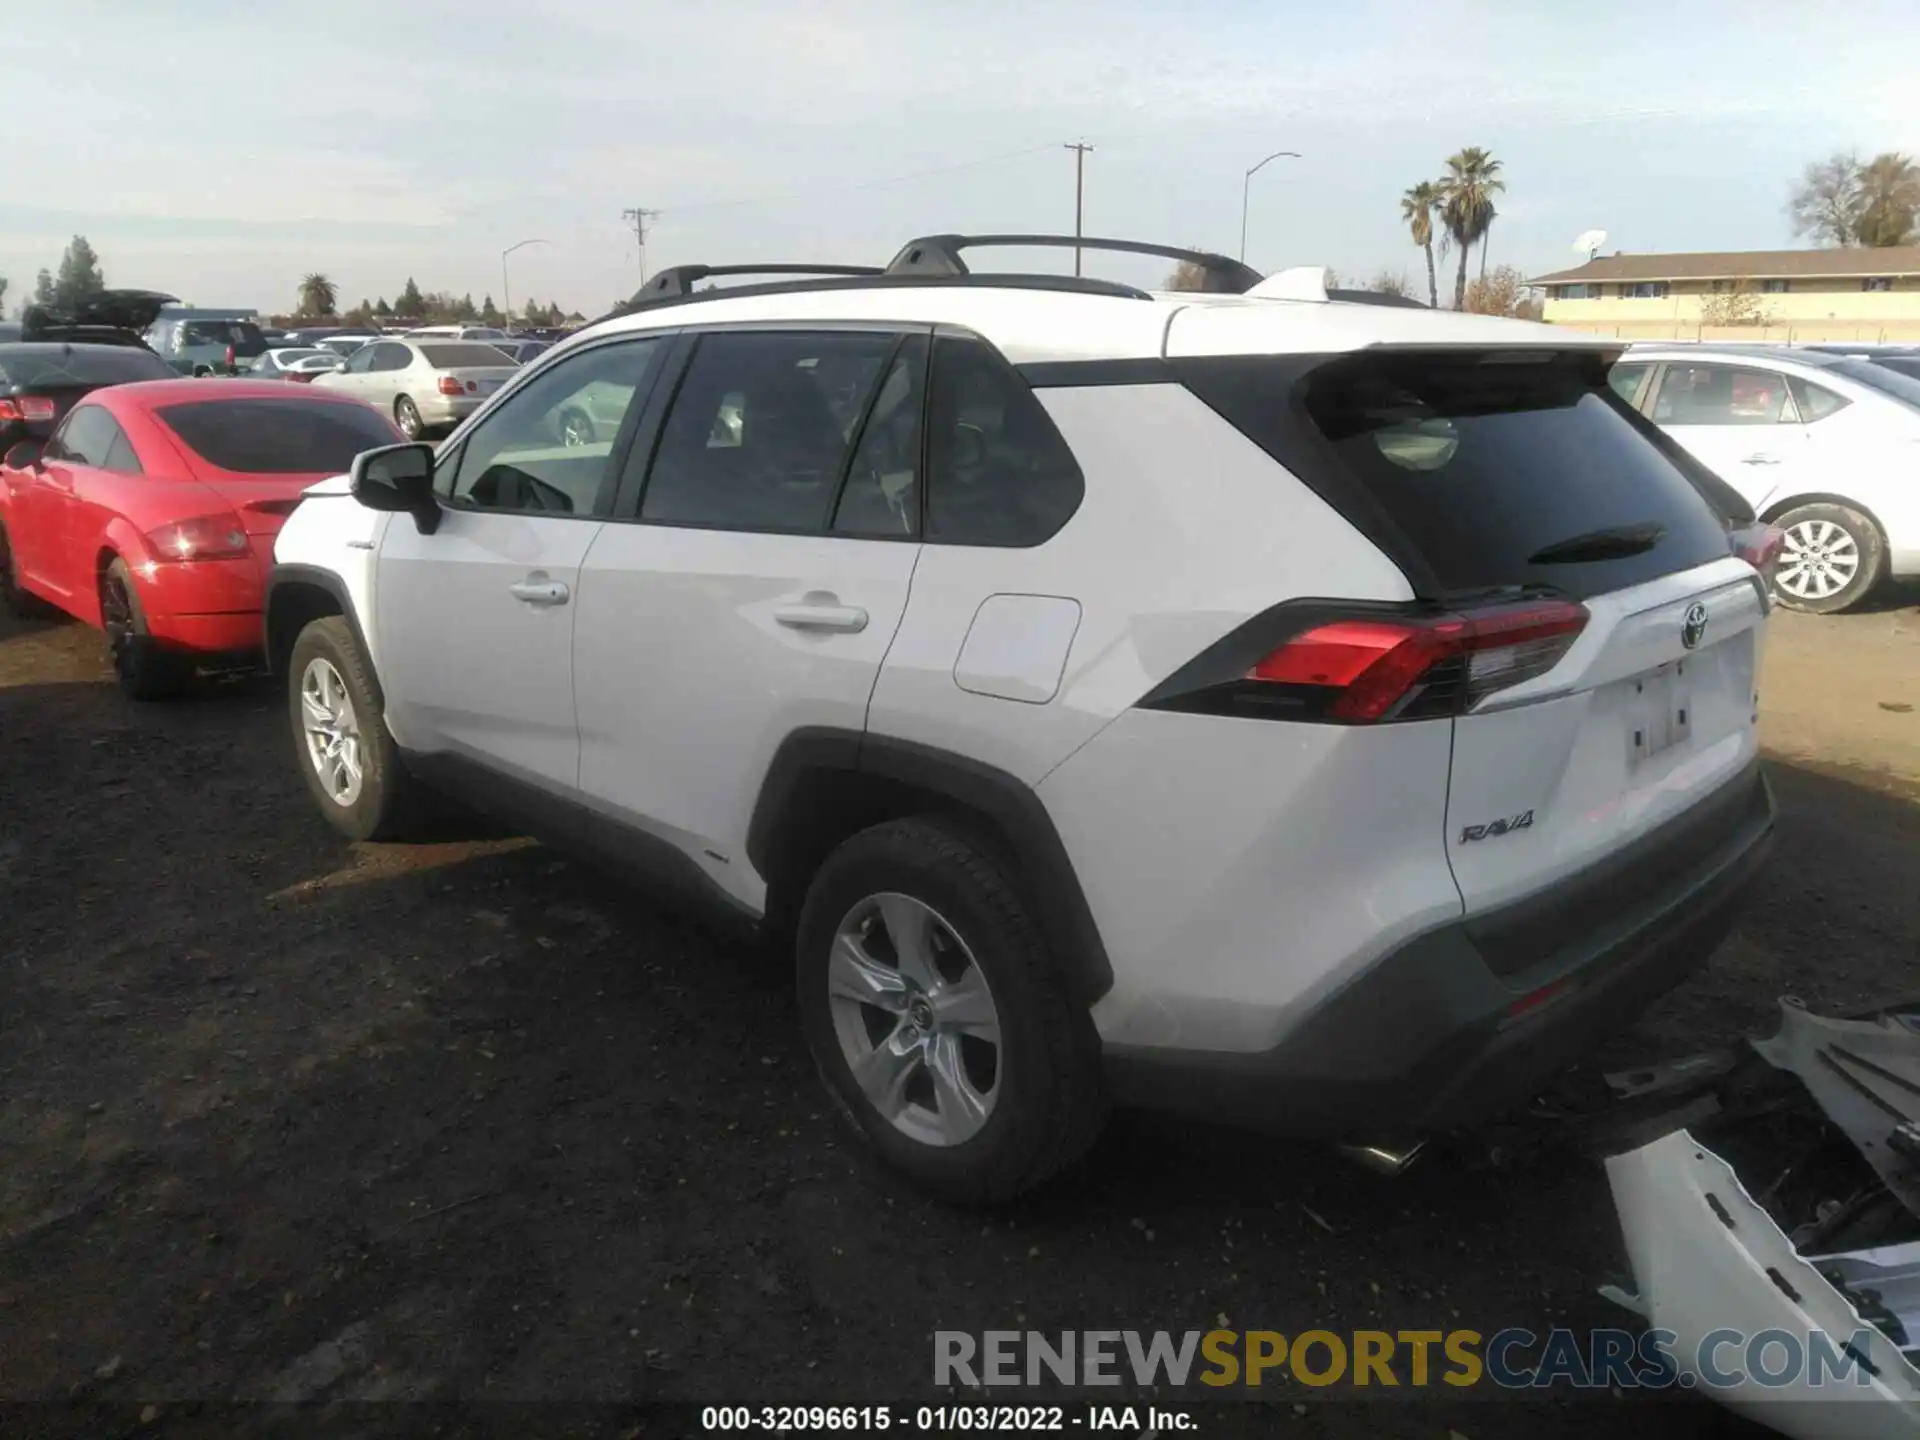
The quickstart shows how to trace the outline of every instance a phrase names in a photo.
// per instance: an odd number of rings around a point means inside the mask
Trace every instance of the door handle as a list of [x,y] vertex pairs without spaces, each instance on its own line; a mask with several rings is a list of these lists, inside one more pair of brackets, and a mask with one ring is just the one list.
[[569,588],[563,583],[536,576],[530,576],[525,580],[509,585],[509,592],[517,599],[535,606],[553,606],[566,604],[570,597]]
[[1742,463],[1750,465],[1776,465],[1780,463],[1777,457],[1766,454],[1755,454],[1744,458]]
[[776,622],[789,628],[807,631],[857,633],[864,630],[868,623],[868,612],[861,608],[829,603],[802,602],[778,606],[774,612]]

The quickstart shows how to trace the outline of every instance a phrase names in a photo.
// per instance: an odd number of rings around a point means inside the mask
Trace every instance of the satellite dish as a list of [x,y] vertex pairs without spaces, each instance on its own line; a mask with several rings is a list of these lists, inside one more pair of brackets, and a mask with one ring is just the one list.
[[1572,247],[1576,252],[1583,253],[1590,262],[1606,241],[1607,235],[1605,231],[1596,229],[1585,232],[1574,241]]

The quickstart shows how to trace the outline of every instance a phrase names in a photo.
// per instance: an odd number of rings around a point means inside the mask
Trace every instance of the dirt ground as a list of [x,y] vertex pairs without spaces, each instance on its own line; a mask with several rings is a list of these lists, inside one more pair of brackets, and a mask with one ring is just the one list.
[[[991,1220],[930,1205],[867,1163],[830,1113],[799,1044],[784,970],[736,941],[655,909],[646,896],[522,840],[414,847],[346,846],[317,817],[294,770],[278,694],[262,683],[228,684],[181,703],[135,708],[107,682],[98,637],[77,626],[0,622],[0,1401],[68,1401],[0,1411],[0,1431],[79,1434],[252,1423],[199,1407],[241,1399],[526,1401],[514,1433],[647,1434],[644,1411],[557,1408],[552,1402],[931,1401],[932,1331],[1001,1328],[1582,1328],[1623,1322],[1594,1289],[1620,1262],[1604,1176],[1564,1121],[1539,1113],[1449,1146],[1395,1182],[1368,1176],[1321,1151],[1125,1115],[1070,1182]],[[1782,992],[1836,1010],[1912,992],[1920,974],[1920,597],[1906,592],[1858,616],[1777,619],[1763,681],[1764,731],[1782,811],[1781,844],[1734,940],[1602,1058],[1619,1063],[1763,1032]],[[1208,1415],[1207,1427],[1293,1434],[1731,1434],[1706,1404],[1599,1396],[1540,1413],[1508,1398],[1388,1408],[1294,1389],[1277,1406]],[[445,1424],[446,1410],[352,1409],[358,1433]]]

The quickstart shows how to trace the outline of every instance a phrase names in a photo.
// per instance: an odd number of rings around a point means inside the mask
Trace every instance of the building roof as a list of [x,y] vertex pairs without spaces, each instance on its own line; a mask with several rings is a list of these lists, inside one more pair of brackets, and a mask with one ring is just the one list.
[[1532,283],[1791,278],[1853,278],[1920,275],[1920,246],[1898,247],[1656,254],[1619,254],[1596,258],[1579,267],[1536,277]]

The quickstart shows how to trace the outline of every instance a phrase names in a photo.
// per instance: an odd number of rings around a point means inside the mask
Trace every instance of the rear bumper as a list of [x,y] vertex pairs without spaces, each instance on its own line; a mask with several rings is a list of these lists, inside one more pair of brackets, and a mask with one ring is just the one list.
[[[245,558],[138,566],[134,571],[135,584],[153,637],[169,649],[192,653],[210,663],[236,661],[259,655],[262,633],[263,557],[259,551]],[[271,547],[271,537],[254,536],[255,547]]]
[[434,392],[428,392],[418,397],[417,406],[423,422],[430,426],[455,425],[478,410],[488,397],[479,395],[448,396]]
[[[1775,813],[1771,793],[1757,762],[1704,803],[1563,887],[1569,921],[1557,930],[1541,916],[1552,895],[1429,931],[1389,953],[1267,1051],[1237,1053],[1108,1047],[1107,1064],[1116,1099],[1298,1135],[1334,1138],[1440,1130],[1486,1119],[1530,1098],[1546,1080],[1626,1025],[1651,1002],[1701,966],[1731,928],[1739,894],[1771,850]],[[1498,974],[1479,937],[1499,935]],[[1602,917],[1595,897],[1609,901]]]

